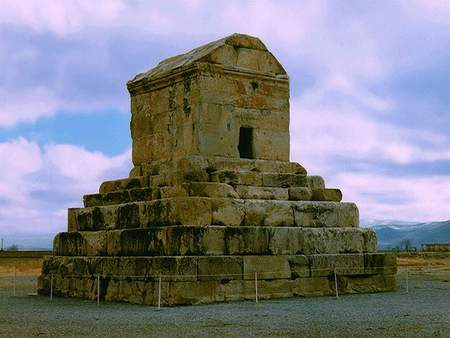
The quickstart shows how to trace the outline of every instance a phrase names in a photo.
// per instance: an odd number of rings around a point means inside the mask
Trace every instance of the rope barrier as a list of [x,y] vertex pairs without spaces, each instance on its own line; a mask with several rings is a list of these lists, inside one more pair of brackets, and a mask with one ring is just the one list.
[[[118,281],[119,289],[119,293],[122,293],[123,281],[127,280],[148,281],[158,283],[158,309],[161,309],[162,301],[162,285],[163,281],[196,281],[210,277],[216,279],[235,279],[251,281],[254,280],[255,303],[258,303],[260,296],[259,292],[260,280],[286,278],[286,273],[283,271],[258,271],[224,274],[167,274],[123,275],[109,274],[104,272],[88,274],[60,273],[56,270],[48,273],[48,281],[50,301],[53,300],[55,285],[55,277],[57,276],[62,279],[67,278],[87,279],[94,280],[94,288],[97,292],[97,304],[100,305],[101,291],[101,279],[109,278]],[[367,273],[376,274],[380,272],[396,273],[398,277],[403,277],[406,293],[410,292],[410,277],[416,275],[437,272],[435,271],[448,273],[445,266],[422,265],[420,266],[414,266],[394,267],[390,266],[354,267],[341,267],[313,268],[305,267],[302,274],[300,269],[298,278],[323,277],[328,277],[330,281],[334,281],[335,298],[339,298],[339,281],[338,276],[348,276]],[[16,296],[16,287],[17,271],[14,267],[13,284],[13,295]],[[422,271],[421,268],[427,268],[429,271]]]
[[[149,274],[145,275],[117,275],[105,273],[99,274],[104,278],[124,279],[133,278],[149,278],[158,279],[159,277],[163,278],[185,278],[208,277],[240,277],[238,276],[247,277],[245,276],[253,277],[255,272],[248,272],[250,273],[228,274],[188,274],[168,275],[164,275],[160,274],[156,275]],[[367,272],[367,270],[376,271],[382,271],[393,267],[386,266],[384,267],[366,267],[354,268],[344,267],[313,269],[306,269],[305,267],[305,272],[320,272],[327,271],[330,273],[327,275],[333,275],[336,271],[336,274],[339,270],[344,271],[344,275],[348,271],[360,271],[363,273]],[[64,277],[92,278],[93,274],[70,274],[60,273],[61,276]],[[280,274],[280,271],[259,271],[260,274],[264,274],[268,275],[270,274],[275,275]],[[310,277],[309,275],[304,277]]]

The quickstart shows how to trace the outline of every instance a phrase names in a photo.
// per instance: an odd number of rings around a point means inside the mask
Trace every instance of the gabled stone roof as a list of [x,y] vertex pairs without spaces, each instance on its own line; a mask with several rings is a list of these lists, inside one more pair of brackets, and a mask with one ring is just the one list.
[[196,63],[210,63],[245,71],[264,73],[274,76],[286,75],[286,71],[278,61],[266,47],[258,38],[247,35],[235,33],[219,40],[212,42],[194,49],[184,54],[168,58],[162,61],[155,67],[144,73],[140,73],[127,83],[129,87],[137,84],[142,81],[151,81],[165,76],[175,71],[188,68]]

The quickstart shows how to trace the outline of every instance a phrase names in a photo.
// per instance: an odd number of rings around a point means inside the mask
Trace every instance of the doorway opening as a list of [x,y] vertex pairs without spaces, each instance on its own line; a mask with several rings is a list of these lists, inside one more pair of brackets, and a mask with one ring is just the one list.
[[240,156],[240,158],[247,158],[252,159],[256,157],[254,157],[253,136],[253,128],[241,127],[239,133],[239,143],[238,148]]

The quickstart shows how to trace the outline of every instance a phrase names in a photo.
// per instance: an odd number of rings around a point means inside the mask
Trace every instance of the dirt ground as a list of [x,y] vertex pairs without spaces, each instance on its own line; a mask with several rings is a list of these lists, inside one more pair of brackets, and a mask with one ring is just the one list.
[[13,275],[16,273],[16,275],[23,276],[27,275],[30,276],[36,276],[40,274],[40,272],[43,260],[42,258],[0,258],[0,276]]
[[[110,336],[114,337],[153,336],[178,336],[182,337],[213,336],[249,336],[370,337],[403,336],[450,337],[450,258],[412,256],[399,258],[398,288],[395,292],[372,294],[346,295],[338,297],[296,298],[254,302],[244,302],[164,308],[159,311],[154,307],[117,303],[97,303],[91,300],[55,298],[51,301],[48,297],[29,295],[35,293],[36,277],[39,273],[39,260],[13,261],[0,260],[0,336],[11,337],[58,336]],[[14,284],[11,275],[15,264],[17,273],[15,278],[16,296],[12,296]]]

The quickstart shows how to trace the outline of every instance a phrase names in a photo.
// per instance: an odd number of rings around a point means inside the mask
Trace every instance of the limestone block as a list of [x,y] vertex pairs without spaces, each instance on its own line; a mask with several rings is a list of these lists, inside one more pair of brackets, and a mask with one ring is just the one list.
[[209,225],[212,221],[212,216],[211,203],[210,199],[204,198],[191,197],[187,198],[174,198],[164,199],[143,203],[139,203],[140,209],[140,223],[142,227],[156,226],[173,225],[181,224],[190,225]]
[[226,250],[225,233],[223,227],[209,227],[208,230],[204,232],[203,237],[203,243],[207,243],[208,255],[223,255],[226,253],[227,249]]
[[187,190],[186,190],[184,186],[180,185],[177,185],[173,186],[164,186],[160,188],[159,189],[161,198],[166,199],[166,198],[181,197],[186,197],[189,195]]
[[325,189],[325,184],[324,179],[320,176],[308,176],[306,177],[308,185],[308,186],[311,190],[318,189]]
[[293,202],[294,217],[295,225],[307,227],[357,227],[359,223],[359,215],[357,207],[354,203],[319,202],[299,201],[297,202]]
[[116,191],[103,194],[102,195],[102,199],[103,205],[113,205],[130,202],[130,198],[129,191],[127,190],[119,190],[121,191]]
[[239,196],[232,186],[227,184],[222,183],[210,182],[193,182],[189,183],[183,184],[184,189],[188,192],[189,196],[209,197],[216,198],[239,198]]
[[212,224],[212,215],[211,202],[209,199],[205,198],[190,197],[189,199],[182,198],[178,198],[169,200],[168,207],[168,223],[175,225],[179,224],[190,225],[207,225]]
[[298,278],[293,281],[293,287],[292,285],[293,294],[297,296],[320,296],[333,295],[335,294],[334,285],[332,280],[326,277],[308,277],[306,278]]
[[289,135],[287,131],[273,131],[270,129],[258,129],[260,128],[254,130],[255,156],[261,159],[267,159],[283,161],[289,161]]
[[251,280],[230,280],[228,281],[221,281],[221,287],[223,291],[224,295],[224,301],[227,302],[231,301],[248,300],[255,300],[255,282]]
[[293,295],[292,281],[288,279],[282,279],[264,280],[265,279],[258,281],[258,295],[259,299],[266,299],[283,298],[292,297]]
[[311,200],[312,194],[311,189],[306,187],[292,187],[288,189],[288,198],[289,200],[298,201],[307,201]]
[[280,200],[288,200],[289,198],[288,190],[284,188],[265,187],[251,186],[241,185],[237,185],[235,188],[237,193],[241,198],[246,199],[258,199],[269,200],[273,199]]
[[394,275],[397,271],[397,261],[395,253],[372,253],[364,255],[364,270],[366,274],[389,274]]
[[[88,272],[87,274],[96,276],[99,275],[112,277],[114,276],[116,277],[120,275],[120,257],[94,257],[83,257],[86,261]],[[73,263],[78,260],[78,257],[70,257]],[[102,237],[107,236],[107,232],[103,232]]]
[[361,229],[362,231],[364,246],[366,248],[366,252],[370,252],[371,253],[376,252],[377,242],[376,233],[374,229],[370,229],[364,228],[366,229]]
[[342,193],[340,189],[316,189],[312,190],[312,197],[311,199],[315,201],[329,201],[340,202],[342,199]]
[[[128,229],[124,230],[119,230],[107,231],[107,244],[106,242],[108,256],[131,256],[148,255],[150,243],[152,239],[152,235],[155,233],[148,230],[138,229]],[[96,233],[100,233],[98,230]]]
[[169,179],[168,175],[157,174],[159,175],[155,175],[151,176],[151,181],[150,183],[151,187],[155,188],[164,186],[168,186],[172,184],[171,183],[169,180]]
[[170,161],[170,165],[176,164],[176,166],[179,170],[183,170],[187,171],[192,170],[196,171],[197,170],[205,170],[209,168],[210,168],[210,158],[204,156],[192,155],[187,155],[189,156],[184,156],[176,160]]
[[311,276],[316,277],[334,275],[335,268],[337,274],[342,275],[351,275],[364,274],[365,271],[364,266],[365,255],[361,254],[322,254],[318,255],[312,255],[308,256],[311,272]]
[[84,207],[88,207],[99,206],[103,205],[103,203],[102,194],[91,194],[87,195],[84,195],[83,197],[83,201]]
[[138,201],[148,201],[153,199],[153,190],[154,189],[146,187],[148,188],[137,188],[129,190],[130,200],[131,201],[133,202]]
[[198,280],[231,280],[242,279],[243,263],[243,257],[232,257],[226,256],[216,257],[211,256],[207,257],[198,257]]
[[291,276],[291,271],[288,260],[286,256],[243,256],[243,269],[244,279],[249,280],[255,280],[255,272],[257,273],[258,279],[266,280],[267,279],[289,279]]
[[63,232],[58,234],[54,237],[53,244],[53,251],[55,255],[63,255],[68,256],[73,255],[77,255],[81,256],[86,255],[86,245],[82,233],[78,232]]
[[[259,278],[257,283],[258,287],[258,299],[267,299],[291,297],[293,296],[292,289],[293,282],[288,279],[281,279],[259,280]],[[226,283],[222,283],[222,286],[224,294],[224,301],[255,300],[255,284],[254,280],[233,280]]]
[[77,215],[79,208],[68,208],[68,230],[69,232],[76,231],[78,230],[77,219]]
[[[166,174],[168,178],[167,185],[176,185],[188,182],[205,182],[209,181],[209,175],[207,171],[203,169],[199,168],[192,168],[188,169],[185,169],[172,171]],[[152,177],[153,181],[155,179]]]
[[224,183],[232,185],[249,185],[262,186],[262,181],[261,174],[257,172],[249,171],[240,171],[224,170],[220,170],[211,173],[210,177],[211,182],[217,182]]
[[367,229],[351,228],[304,228],[304,246],[303,251],[305,254],[336,253],[356,253],[371,252],[375,251],[375,243],[371,242],[365,242],[364,237]]
[[107,237],[105,232],[102,231],[98,233],[94,232],[84,232],[82,235],[85,248],[85,255],[90,256],[99,256],[106,255],[106,245]]
[[93,230],[102,229],[104,226],[104,220],[101,207],[94,207],[92,208],[81,208],[75,211],[76,215],[76,222],[78,230]]
[[251,254],[258,255],[265,254],[267,255],[272,253],[269,251],[270,233],[270,229],[262,227],[226,227],[223,229],[224,233],[224,240],[225,244],[224,251],[224,255],[247,255]]
[[303,253],[304,249],[304,235],[303,230],[293,227],[287,227],[277,228],[268,228],[269,238],[269,247],[268,251],[274,255],[286,255],[299,254]]
[[214,157],[208,157],[208,164],[204,167],[210,168],[214,171],[226,170],[237,171],[241,170],[242,171],[271,172],[289,173],[296,174],[306,174],[306,169],[299,164],[294,162],[283,161],[267,160],[256,159],[234,158],[216,156]]
[[106,181],[102,183],[99,189],[99,193],[103,194],[107,193],[121,190],[125,190],[135,188],[140,188],[141,186],[141,179],[137,177],[132,177],[134,178],[129,178],[121,179],[110,181]]
[[[142,259],[147,260],[148,271],[147,269],[147,274],[157,280],[160,275],[164,277],[164,281],[193,281],[197,280],[197,272],[198,268],[197,265],[198,257],[183,257],[177,256],[175,257],[146,257]],[[141,275],[141,272],[138,267],[136,270],[136,275]]]
[[218,281],[197,281],[195,282],[173,282],[163,283],[162,292],[161,291],[163,305],[168,304],[196,304],[220,302],[224,302],[224,295],[222,290]]
[[[253,127],[259,130],[265,130],[268,132],[284,133],[282,134],[286,136],[286,132],[289,128],[289,117],[285,110],[283,111],[256,109],[246,107],[244,108],[233,106],[225,106],[225,111],[231,113],[231,116],[239,119],[241,125],[245,125],[249,127]],[[251,88],[251,80],[246,83]],[[277,157],[272,157],[271,160],[277,160]],[[254,147],[258,148],[258,143],[256,142]],[[263,157],[256,156],[258,159],[262,159]],[[210,121],[214,123],[215,119]],[[224,125],[224,129],[228,128]]]
[[246,211],[245,205],[243,200],[231,199],[211,199],[212,211],[212,224],[216,225],[233,226],[238,226],[243,224]]
[[288,260],[291,272],[292,278],[292,279],[296,279],[300,277],[311,277],[308,256],[302,255],[296,255],[294,256],[288,256]]
[[386,275],[379,274],[373,275],[338,276],[338,291],[341,293],[358,293],[379,292],[392,291],[396,289],[396,284],[395,275]]
[[[126,218],[123,217],[127,214],[123,210],[121,213],[122,219],[120,222],[119,219],[118,206],[104,206],[99,209],[101,213],[101,218],[99,218],[97,222],[94,230],[103,229],[112,229],[117,228],[119,223],[126,224]],[[134,224],[137,224],[136,215],[134,215],[135,219]]]
[[284,188],[295,187],[305,187],[307,183],[305,175],[291,174],[269,173],[263,173],[262,176],[263,185],[267,187],[280,187]]
[[175,226],[156,229],[151,229],[148,233],[144,233],[150,240],[146,248],[145,254],[154,256],[163,255],[184,256],[182,255],[223,255],[225,250],[224,233],[223,229],[212,227]]
[[116,228],[138,228],[140,225],[140,218],[139,205],[135,203],[128,203],[126,204],[122,204],[117,207],[117,219]]
[[250,200],[245,200],[245,216],[243,225],[250,226],[292,226],[294,223],[294,216],[293,211],[289,202],[281,201],[272,201]]

